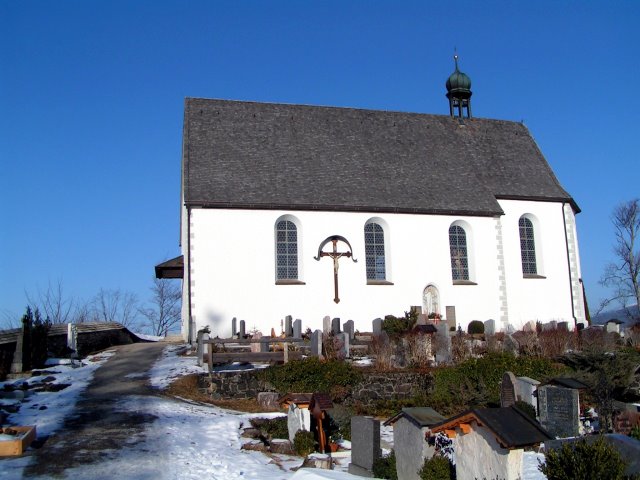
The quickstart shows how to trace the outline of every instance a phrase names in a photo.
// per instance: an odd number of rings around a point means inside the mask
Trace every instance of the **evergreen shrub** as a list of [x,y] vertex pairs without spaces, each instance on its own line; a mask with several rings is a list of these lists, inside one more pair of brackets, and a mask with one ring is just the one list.
[[295,453],[300,456],[305,457],[312,453],[316,450],[316,444],[313,433],[308,431],[303,430],[299,430],[295,435],[293,444]]
[[476,320],[472,320],[468,325],[468,333],[471,334],[484,334],[484,324],[482,321]]
[[334,386],[345,387],[350,387],[358,383],[361,379],[361,373],[350,364],[342,361],[320,361],[316,356],[301,360],[294,360],[282,365],[275,365],[263,370],[258,374],[260,379],[271,383],[282,395],[290,392],[330,392]]
[[399,478],[397,476],[395,452],[392,449],[389,455],[383,456],[374,461],[372,472],[374,477],[383,479],[392,480],[396,480]]
[[526,376],[543,381],[548,378],[558,376],[565,371],[566,367],[553,363],[550,359],[514,355],[506,352],[491,352],[480,358],[471,358],[457,365],[438,368],[433,371],[433,389],[427,397],[425,406],[429,406],[445,416],[459,413],[468,408],[473,407],[500,406],[500,385],[504,371],[511,371],[517,376]]
[[616,449],[612,446],[601,436],[596,441],[589,443],[584,439],[578,441],[574,443],[564,443],[560,449],[552,449],[545,453],[545,463],[538,466],[539,470],[550,480],[624,480],[625,463]]
[[252,419],[251,424],[256,428],[260,429],[263,434],[272,438],[283,439],[289,439],[288,426],[288,421],[286,415],[281,417],[271,418],[270,419],[264,418]]
[[422,468],[418,473],[421,480],[456,480],[456,473],[455,466],[445,457],[436,455],[430,459],[426,459]]

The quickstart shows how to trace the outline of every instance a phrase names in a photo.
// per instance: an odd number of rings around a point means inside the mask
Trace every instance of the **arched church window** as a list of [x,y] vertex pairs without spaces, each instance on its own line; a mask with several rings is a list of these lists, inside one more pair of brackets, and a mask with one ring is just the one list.
[[532,222],[529,218],[522,216],[519,220],[520,244],[521,250],[522,270],[524,275],[537,275],[538,271],[536,257],[535,237],[534,226]]
[[281,220],[276,223],[276,280],[298,280],[298,234],[296,225],[291,220]]
[[452,225],[449,229],[449,237],[451,264],[452,278],[454,282],[459,281],[465,281],[469,280],[469,262],[467,246],[467,237],[464,228],[459,225]]
[[365,246],[366,270],[367,280],[386,280],[386,271],[385,248],[384,230],[380,224],[374,222],[366,223],[364,228]]

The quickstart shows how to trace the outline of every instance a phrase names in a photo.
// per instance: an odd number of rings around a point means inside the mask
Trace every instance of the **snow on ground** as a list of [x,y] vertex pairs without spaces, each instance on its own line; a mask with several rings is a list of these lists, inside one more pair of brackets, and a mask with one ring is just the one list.
[[28,391],[26,398],[21,402],[19,411],[9,415],[8,422],[12,425],[37,425],[37,436],[40,438],[51,435],[54,431],[60,428],[66,416],[72,412],[78,398],[92,380],[95,370],[101,366],[115,352],[108,351],[88,357],[81,362],[82,366],[76,367],[66,363],[51,366],[41,371],[43,375],[15,380],[0,382],[0,390],[10,384],[18,388],[23,382],[31,385],[38,384],[46,377],[56,377],[50,384],[71,384],[60,392],[34,392]]
[[188,345],[168,345],[164,350],[160,358],[158,359],[149,372],[151,385],[156,388],[161,389],[165,389],[172,381],[181,376],[196,373],[204,373],[207,371],[205,367],[200,367],[196,365],[197,360],[196,356],[182,356],[179,354],[186,351]]
[[236,414],[219,408],[158,397],[127,397],[119,404],[119,408],[129,411],[141,411],[156,416],[157,420],[147,427],[146,438],[111,454],[107,461],[91,465],[86,465],[66,471],[69,478],[87,478],[96,480],[117,478],[128,479],[197,479],[206,478],[210,480],[257,479],[285,480],[290,478],[293,472],[283,470],[269,457],[260,453],[241,450],[240,424],[248,425],[250,417],[255,415]]
[[538,469],[539,463],[544,463],[544,454],[532,452],[525,452],[523,458],[523,480],[546,480],[547,477],[541,472]]
[[[272,417],[282,415],[278,413],[246,414],[223,409],[213,406],[157,396],[128,396],[119,401],[118,407],[124,411],[143,412],[157,417],[141,438],[132,438],[121,449],[105,452],[105,461],[82,466],[66,471],[68,478],[105,479],[196,479],[225,480],[248,479],[291,480],[355,480],[359,478],[346,473],[350,459],[350,452],[339,452],[336,469],[332,471],[301,469],[296,472],[292,470],[301,464],[301,458],[279,455],[270,456],[257,452],[241,450],[241,445],[248,440],[241,437],[242,426],[248,426],[251,417]],[[72,383],[70,387],[59,392],[33,394],[22,406],[20,413],[10,416],[12,424],[37,424],[39,436],[51,434],[71,411],[79,394],[84,390],[93,377],[93,372],[113,353],[105,352],[99,356],[86,359],[82,368],[73,368],[69,365],[59,365],[48,370],[60,372],[54,375],[57,383]],[[160,389],[166,388],[177,376],[205,372],[204,368],[196,366],[196,356],[180,356],[187,346],[168,345],[149,372],[151,386]],[[524,453],[523,480],[545,480],[544,475],[537,470],[538,460],[544,458],[541,454]],[[21,469],[30,461],[30,456],[0,462],[0,471],[0,478],[20,478]],[[381,437],[385,451],[393,446],[392,427],[381,427]],[[30,382],[37,381],[38,376],[26,380]],[[48,409],[38,410],[45,402]],[[130,374],[131,379],[138,374]]]

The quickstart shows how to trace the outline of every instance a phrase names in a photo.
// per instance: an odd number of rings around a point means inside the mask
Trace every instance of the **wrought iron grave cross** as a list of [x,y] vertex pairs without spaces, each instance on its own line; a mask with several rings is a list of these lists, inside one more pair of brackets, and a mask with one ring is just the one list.
[[[334,270],[334,303],[340,303],[338,281],[339,258],[344,257],[351,258],[354,263],[358,262],[353,256],[351,245],[344,237],[338,235],[334,235],[325,239],[320,245],[318,251],[318,255],[314,259],[318,261],[323,257],[327,256],[333,258]],[[339,252],[337,248],[337,244],[339,241],[344,242],[347,246],[349,251],[343,252]],[[333,250],[330,252],[321,251],[328,242],[332,242],[333,246]]]

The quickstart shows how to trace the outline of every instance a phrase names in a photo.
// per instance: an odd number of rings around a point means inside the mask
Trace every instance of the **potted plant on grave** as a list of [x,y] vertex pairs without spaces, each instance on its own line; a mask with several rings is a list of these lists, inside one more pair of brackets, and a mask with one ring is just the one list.
[[329,437],[329,448],[332,453],[335,453],[339,448],[339,443],[343,438],[339,431],[334,431]]

